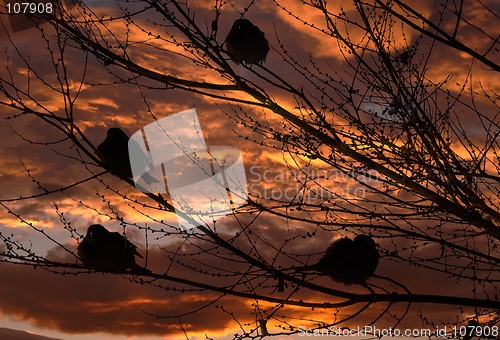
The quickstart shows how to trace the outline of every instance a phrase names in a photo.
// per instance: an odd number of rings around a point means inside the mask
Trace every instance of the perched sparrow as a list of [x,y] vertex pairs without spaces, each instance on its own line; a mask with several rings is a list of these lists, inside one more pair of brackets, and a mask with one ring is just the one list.
[[329,276],[335,281],[341,282],[345,284],[363,284],[373,275],[378,264],[379,254],[376,248],[376,244],[370,236],[364,235],[358,235],[352,240],[346,237],[335,241],[328,247],[324,256],[320,259],[318,263],[312,265],[293,268],[297,271],[305,272],[308,271],[315,271]]
[[227,53],[233,60],[240,63],[244,62],[248,64],[260,64],[264,62],[269,51],[269,44],[263,32],[256,26],[246,19],[237,19],[234,23],[226,39]]
[[[107,132],[107,137],[97,148],[97,154],[104,166],[112,173],[120,177],[132,178],[133,176],[130,162],[129,151],[129,138],[121,128],[110,128]],[[135,149],[140,157],[134,157],[134,161],[139,160],[144,169],[149,169],[150,165],[149,160],[145,154],[143,154],[141,149],[138,146],[133,148]],[[147,184],[157,183],[158,181],[147,173],[145,173],[142,177]]]
[[128,271],[139,274],[152,273],[148,270],[143,268],[136,264],[135,260],[135,256],[143,257],[137,251],[137,247],[122,235],[116,232],[109,232],[106,228],[99,224],[94,224],[89,226],[86,235],[78,247],[78,254],[84,265],[91,269],[106,271],[117,271],[119,272]]

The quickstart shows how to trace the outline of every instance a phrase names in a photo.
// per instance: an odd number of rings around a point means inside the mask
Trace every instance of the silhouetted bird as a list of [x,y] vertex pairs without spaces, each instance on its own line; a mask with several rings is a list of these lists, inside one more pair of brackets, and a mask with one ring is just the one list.
[[86,235],[78,247],[78,254],[84,265],[91,269],[106,271],[120,271],[118,272],[128,271],[139,274],[150,273],[150,271],[137,265],[135,261],[135,256],[144,257],[137,252],[137,247],[122,235],[116,232],[110,232],[103,226],[99,224],[94,224],[89,226]]
[[463,340],[471,340],[475,335],[477,330],[476,328],[481,325],[475,320],[470,320],[467,325],[466,327],[465,334],[463,337]]
[[[112,173],[121,177],[132,178],[133,176],[130,163],[129,150],[129,138],[121,128],[110,128],[107,132],[107,137],[97,148],[97,154],[105,167]],[[145,170],[150,168],[149,160],[138,145],[133,149],[138,151],[134,155],[134,161],[139,161]],[[146,173],[142,177],[147,184],[156,183],[159,181],[150,175]]]
[[237,19],[234,23],[226,39],[227,54],[236,62],[244,62],[248,64],[260,64],[265,61],[266,58],[269,51],[269,44],[263,32],[256,26],[246,19]]
[[379,254],[376,248],[376,244],[370,236],[364,235],[358,235],[352,240],[346,237],[335,241],[328,247],[324,256],[316,264],[312,265],[293,268],[297,271],[305,272],[308,271],[315,271],[330,276],[334,281],[341,282],[345,284],[363,284],[373,275],[378,264]]

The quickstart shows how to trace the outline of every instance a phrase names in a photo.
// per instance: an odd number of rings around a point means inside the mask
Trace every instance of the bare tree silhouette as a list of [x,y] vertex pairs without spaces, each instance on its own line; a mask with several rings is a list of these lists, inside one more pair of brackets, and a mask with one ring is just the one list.
[[[2,262],[31,265],[59,273],[89,273],[74,248],[51,236],[51,232],[23,215],[22,203],[39,200],[54,207],[55,215],[75,243],[83,244],[82,225],[75,227],[52,197],[63,196],[95,218],[107,217],[128,230],[141,231],[149,254],[152,240],[175,240],[155,248],[169,266],[148,267],[151,271],[126,276],[132,281],[167,291],[180,286],[186,295],[209,291],[253,301],[254,323],[240,321],[229,306],[219,307],[233,318],[238,331],[234,338],[256,338],[300,333],[302,324],[316,330],[379,324],[394,327],[417,320],[436,334],[436,325],[478,325],[498,328],[500,304],[498,300],[500,220],[499,111],[497,85],[492,80],[498,71],[498,32],[485,22],[499,19],[494,7],[486,1],[430,1],[419,7],[397,0],[347,1],[344,7],[321,0],[267,3],[275,12],[274,22],[253,19],[264,13],[261,2],[251,1],[244,5],[216,0],[208,10],[205,2],[150,0],[133,2],[117,0],[105,9],[80,3],[69,8],[57,3],[54,13],[34,14],[37,36],[47,49],[35,61],[5,26],[5,70],[1,71],[0,88],[7,125],[29,146],[50,148],[57,159],[78,170],[64,186],[52,187],[22,158],[23,171],[38,188],[36,193],[12,195],[0,200],[5,212],[64,250],[72,261],[56,261],[32,250],[30,246],[3,232]],[[92,128],[98,126],[85,115],[86,91],[111,91],[136,92],[149,121],[159,118],[158,96],[168,102],[168,93],[185,93],[215,103],[235,125],[234,134],[251,159],[272,152],[276,160],[250,170],[248,204],[237,209],[223,222],[201,225],[186,233],[171,221],[176,216],[197,225],[188,214],[175,210],[168,197],[138,191],[129,175],[120,175],[121,182],[105,175],[112,170],[99,152]],[[316,264],[330,242],[347,237],[375,240],[380,257],[375,275],[358,281],[364,285],[338,285],[319,275],[306,275],[285,269]],[[240,22],[254,22],[259,42],[241,47],[231,38],[235,17]],[[461,292],[444,288],[431,294],[414,280],[408,268],[464,288]],[[453,315],[447,322],[418,308],[429,305],[449,308]],[[23,127],[25,123],[41,125],[49,132],[41,142]],[[288,36],[285,29],[299,25],[306,39]],[[180,318],[200,310],[170,315],[150,314],[157,318]],[[99,197],[99,203],[79,194],[90,189]],[[138,129],[147,123],[146,117],[131,117]],[[446,58],[460,64],[443,70]],[[270,231],[269,224],[280,224],[280,231]],[[309,310],[333,310],[330,315]],[[199,309],[216,303],[216,298]],[[302,309],[301,315],[289,307]]]

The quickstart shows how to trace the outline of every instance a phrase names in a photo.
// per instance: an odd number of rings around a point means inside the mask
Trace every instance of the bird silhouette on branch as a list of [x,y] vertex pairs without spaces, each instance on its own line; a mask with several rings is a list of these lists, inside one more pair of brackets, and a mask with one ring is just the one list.
[[143,274],[152,272],[140,266],[135,261],[135,256],[143,257],[137,250],[136,246],[122,235],[116,232],[110,232],[103,226],[99,224],[94,224],[89,226],[86,235],[78,247],[78,255],[86,267],[96,270],[114,272],[124,272],[126,271],[137,274]]
[[292,268],[293,270],[304,273],[310,272],[314,272],[329,276],[334,281],[343,283],[347,285],[354,284],[365,284],[368,279],[373,276],[378,264],[380,256],[374,241],[370,236],[364,235],[358,235],[352,240],[347,237],[342,238],[335,241],[328,247],[324,255],[316,264]]
[[263,32],[256,26],[246,19],[237,19],[234,23],[226,39],[226,46],[228,55],[235,61],[239,63],[244,62],[248,64],[262,64],[265,60],[270,49],[269,44]]
[[[97,147],[97,155],[106,169],[116,176],[127,178],[133,178],[129,152],[129,143],[134,151],[134,161],[139,161],[145,170],[152,168],[148,157],[141,149],[135,141],[130,141],[130,139],[124,131],[115,127],[108,130],[106,139]],[[153,177],[146,172],[141,177],[147,184],[158,183],[158,180]]]

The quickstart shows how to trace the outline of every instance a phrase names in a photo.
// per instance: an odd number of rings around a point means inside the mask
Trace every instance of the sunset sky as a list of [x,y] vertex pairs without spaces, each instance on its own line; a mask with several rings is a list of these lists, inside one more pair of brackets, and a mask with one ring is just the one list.
[[[163,282],[167,290],[136,282],[129,276],[86,272],[75,275],[54,274],[46,269],[0,262],[0,327],[27,331],[58,339],[84,340],[89,339],[185,339],[182,326],[190,339],[232,339],[235,332],[242,332],[235,318],[246,328],[255,321],[255,301],[198,289],[178,283]],[[104,140],[108,127],[121,127],[129,136],[158,119],[195,107],[207,146],[232,146],[241,151],[250,194],[270,195],[273,189],[301,188],[289,175],[289,169],[300,170],[294,161],[307,162],[307,157],[293,158],[273,147],[261,147],[262,136],[238,123],[249,117],[279,128],[283,118],[262,109],[246,106],[239,108],[224,101],[146,81],[149,88],[119,83],[119,77],[132,78],[133,74],[110,65],[109,72],[95,56],[87,54],[72,42],[65,52],[68,86],[72,93],[80,91],[72,109],[76,124],[95,147]],[[219,285],[222,279],[214,275],[200,276],[198,270],[239,271],[241,265],[234,257],[202,252],[209,243],[198,240],[191,243],[179,234],[145,233],[145,228],[172,231],[177,225],[176,215],[153,209],[157,206],[134,188],[109,173],[70,189],[34,199],[6,203],[0,210],[0,232],[5,238],[11,235],[28,249],[49,259],[74,264],[79,235],[83,236],[90,224],[100,223],[113,231],[125,231],[116,216],[125,218],[127,236],[147,258],[147,266],[154,272],[195,279],[203,277],[204,283]],[[79,154],[69,140],[58,144],[65,136],[38,118],[26,116],[0,120],[1,200],[40,194],[41,190],[33,179],[49,191],[66,186],[103,171],[88,155]],[[291,83],[309,86],[299,74],[293,73],[283,60],[288,53],[301,64],[310,65],[312,60],[332,73],[347,74],[349,70],[337,44],[325,40],[325,35],[294,18],[292,13],[309,23],[324,27],[324,15],[313,7],[293,1],[255,1],[244,16],[264,31],[271,47],[265,66]],[[244,214],[218,219],[216,226],[222,237],[236,239],[234,244],[246,252],[272,260],[284,268],[303,262],[313,263],[333,240],[353,234],[344,230],[339,233],[311,224],[296,222],[268,214]],[[45,43],[36,27],[12,33],[7,16],[3,14],[0,38],[1,78],[12,80],[39,100],[47,111],[64,115],[62,96],[47,85],[57,86],[57,78]],[[160,73],[193,80],[220,83],[225,80],[217,73],[195,65],[181,56],[187,52],[180,46],[148,39],[147,31],[163,32],[145,12],[136,20],[146,29],[142,32],[131,24],[129,35],[131,41],[149,42],[146,48],[131,48],[131,58]],[[472,297],[471,291],[492,297],[498,292],[455,280],[447,275],[382,256],[376,274],[383,276],[394,276],[421,294],[440,294]],[[471,56],[438,45],[434,45],[426,76],[436,83],[454,75],[442,88],[456,92],[470,71],[474,76],[472,81],[498,94],[500,90],[499,76],[477,61],[471,66]],[[496,12],[496,17],[475,1],[465,1],[464,16],[491,36],[499,35],[498,4],[493,0],[482,0],[483,4]],[[419,313],[452,325],[458,314],[456,306],[414,304],[401,327],[425,328]],[[418,256],[440,251],[435,244],[421,244],[416,250],[408,239],[383,237],[381,232],[375,242],[387,253],[397,250]],[[251,1],[228,1],[219,16],[217,41],[222,44],[234,21]],[[287,306],[279,312],[307,325],[318,318],[332,320],[334,311]],[[192,8],[199,26],[209,30],[215,1],[195,0]],[[118,13],[115,1],[84,0],[85,5],[104,16]],[[483,126],[471,116],[464,112],[462,123],[474,141],[481,141],[484,133]],[[418,35],[413,31],[395,24],[394,40],[411,47]],[[297,105],[290,94],[273,88],[269,94],[286,109],[295,110]],[[374,320],[387,304],[371,305],[351,326]],[[406,2],[431,19],[437,19],[431,0]],[[466,27],[457,34],[475,48],[484,48],[485,40],[475,39],[477,32]],[[251,225],[258,251],[236,237],[242,225]],[[351,0],[340,0],[328,5],[332,13],[343,11],[355,17],[355,8]],[[347,287],[323,277],[314,282],[335,289],[367,293],[361,287]],[[292,298],[318,302],[330,301],[331,297],[303,290]],[[259,293],[285,299],[290,292],[280,293],[273,291],[275,280],[270,278]],[[347,192],[360,187],[344,178],[334,178],[338,183],[325,184]],[[479,98],[475,105],[498,124],[498,113]],[[125,36],[126,28],[120,19],[106,24],[114,35]],[[107,189],[107,184],[129,198],[150,204],[150,209],[126,200]],[[260,82],[248,69],[230,62],[235,72]],[[417,53],[420,57],[428,53],[431,41],[423,39]],[[395,321],[387,314],[377,325],[388,328]],[[382,113],[385,107],[372,103],[364,103],[367,109]],[[348,33],[354,41],[363,41],[362,32],[353,30]],[[18,112],[6,107],[1,118],[13,117]],[[335,172],[316,161],[313,165],[331,175]],[[403,314],[406,304],[394,306],[393,313]],[[222,278],[223,285],[235,283],[237,277]],[[268,326],[270,333],[281,331],[270,320]],[[284,245],[283,251],[294,256],[278,256],[278,248]],[[18,53],[28,60],[33,70],[28,69]],[[262,309],[273,306],[268,302],[259,302]],[[50,236],[28,227],[29,222]],[[42,29],[52,32],[51,25],[41,24]],[[444,20],[443,27],[453,27],[453,22]],[[34,79],[33,69],[46,85]],[[304,339],[298,335],[276,339]],[[455,150],[459,153],[465,149],[457,143]],[[22,217],[27,223],[8,211],[6,207]],[[75,157],[83,157],[88,163],[83,164]],[[140,265],[145,265],[145,259],[137,259]],[[425,220],[417,226],[427,227]],[[232,93],[245,99],[251,97]],[[0,251],[6,247],[0,241]],[[474,311],[466,309],[464,315]]]

